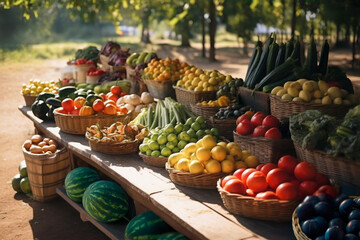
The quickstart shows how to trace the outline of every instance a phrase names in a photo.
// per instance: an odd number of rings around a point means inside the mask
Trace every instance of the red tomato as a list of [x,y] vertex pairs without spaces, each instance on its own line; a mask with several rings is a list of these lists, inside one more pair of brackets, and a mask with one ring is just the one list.
[[242,173],[241,178],[241,179],[245,184],[246,182],[246,181],[249,175],[254,172],[257,171],[256,169],[252,168],[248,168]]
[[317,172],[315,180],[319,185],[320,186],[325,185],[329,185],[330,183],[330,182],[327,176],[321,173]]
[[251,189],[256,193],[261,192],[266,190],[268,186],[268,183],[266,182],[266,178],[264,174],[263,173],[259,171],[255,171],[249,175],[246,181],[246,186],[250,189]]
[[63,108],[66,112],[72,112],[70,111],[74,110],[75,105],[73,100],[70,98],[65,98],[62,102],[61,104]]
[[246,193],[248,196],[255,197],[256,194],[255,193],[252,189],[246,189]]
[[274,127],[272,128],[271,128],[268,130],[266,132],[264,136],[264,137],[268,138],[277,139],[282,139],[282,135],[279,129]]
[[264,113],[260,112],[256,112],[251,118],[251,120],[250,120],[252,124],[256,127],[257,126],[262,125],[262,123],[264,119],[267,116]]
[[75,108],[69,113],[72,115],[79,115],[79,111],[80,109]]
[[243,122],[241,121],[246,119],[249,120],[251,119],[251,116],[245,113],[243,114],[237,118],[236,123],[237,126],[240,122]]
[[310,195],[311,195],[319,188],[319,184],[317,182],[313,181],[302,181],[299,185],[299,191],[303,193],[304,193],[305,196]]
[[279,185],[276,189],[276,194],[280,200],[290,200],[288,201],[297,200],[298,198],[298,190],[297,186],[292,183],[288,182],[287,182]]
[[261,164],[260,164],[256,166],[256,170],[260,171],[261,169],[265,164],[263,163]]
[[105,106],[104,102],[100,99],[96,99],[93,103],[92,108],[93,106],[94,111],[99,112],[104,111],[102,110],[106,107]]
[[122,90],[120,86],[113,86],[110,88],[110,92],[118,96],[119,96]]
[[334,198],[336,198],[337,194],[336,190],[332,186],[328,185],[324,185],[322,186],[312,195],[317,196],[318,196],[324,193],[326,193],[330,195]]
[[61,107],[57,108],[56,107],[56,111],[59,113],[66,114],[68,113]]
[[261,192],[257,194],[256,193],[255,199],[279,199],[277,195],[272,191],[264,191],[266,192]]
[[239,179],[237,177],[232,175],[227,175],[229,176],[224,177],[221,183],[221,185],[224,189],[224,186],[229,180],[234,179]]
[[265,177],[267,175],[269,171],[275,168],[277,168],[277,165],[273,163],[268,163],[266,164],[262,167],[260,171],[264,173]]
[[224,190],[230,192],[230,193],[234,193],[239,194],[246,195],[246,187],[244,183],[241,180],[237,179],[230,179],[224,186]]
[[233,174],[233,176],[235,176],[239,179],[241,180],[242,173],[247,169],[245,168],[239,168],[241,169],[237,169]]
[[246,119],[241,122],[237,126],[236,130],[238,134],[243,135],[248,135],[252,133],[254,129],[254,128],[253,124],[248,120]]
[[286,171],[290,174],[293,175],[294,171],[295,168],[298,163],[297,159],[294,157],[290,155],[286,155],[282,157],[281,157],[278,162],[278,167],[285,170]]
[[75,98],[74,102],[74,106],[79,109],[85,104],[86,100],[84,97],[79,97]]
[[268,128],[274,128],[272,127],[279,128],[280,126],[280,121],[275,117],[271,115],[269,115],[265,117],[262,122],[262,125]]
[[110,92],[106,94],[106,98],[109,100],[113,100],[116,104],[116,102],[119,97],[119,96],[114,94]]
[[279,168],[276,168],[269,171],[266,177],[266,180],[271,188],[274,189],[275,189],[282,183],[291,181],[291,179],[288,173],[284,170]]
[[300,185],[300,181],[295,178],[293,178],[289,181],[292,183],[298,186]]
[[106,99],[106,94],[102,93],[99,94],[99,95],[102,99],[104,102]]
[[254,130],[252,136],[257,137],[264,137],[265,134],[268,129],[267,127],[260,125],[261,126],[257,126]]
[[128,92],[122,91],[119,96],[120,97],[127,95],[128,95]]
[[310,181],[316,179],[317,170],[316,169],[311,163],[307,162],[301,162],[297,164],[294,170],[294,174],[297,179],[301,181],[310,180]]

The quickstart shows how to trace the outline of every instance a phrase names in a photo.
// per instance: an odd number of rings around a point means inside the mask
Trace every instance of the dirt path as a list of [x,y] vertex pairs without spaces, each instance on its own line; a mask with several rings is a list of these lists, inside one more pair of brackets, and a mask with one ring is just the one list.
[[[33,124],[16,109],[25,102],[19,93],[22,83],[28,83],[30,79],[39,79],[43,81],[56,80],[60,75],[60,68],[65,66],[65,60],[45,60],[47,61],[22,64],[1,64],[0,69],[1,74],[0,83],[0,113],[2,114],[0,124],[0,191],[0,240],[19,239],[64,239],[69,240],[74,239],[108,239],[104,235],[89,223],[83,223],[80,219],[79,214],[66,203],[60,199],[49,203],[40,203],[32,200],[21,194],[15,194],[11,186],[11,178],[18,173],[18,163],[24,159],[21,148],[24,141],[30,137],[34,132]],[[207,60],[201,58],[199,49],[188,48],[182,49],[163,45],[158,52],[160,57],[171,56],[206,69],[215,69],[237,77],[243,77],[247,68],[248,59],[240,54],[238,49],[227,49],[217,52],[218,62],[209,64]],[[330,55],[330,61],[345,64],[350,57],[350,53],[336,52]],[[350,79],[360,85],[360,74],[357,72],[357,76],[349,75]]]

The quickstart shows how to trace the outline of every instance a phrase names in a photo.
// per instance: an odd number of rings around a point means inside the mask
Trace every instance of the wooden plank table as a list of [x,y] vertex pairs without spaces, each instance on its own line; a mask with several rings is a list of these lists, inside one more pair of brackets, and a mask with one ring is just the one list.
[[96,152],[91,150],[87,141],[83,135],[73,135],[62,132],[53,122],[42,121],[34,116],[31,111],[30,107],[20,106],[19,109],[24,115],[34,122],[35,128],[39,131],[61,143],[69,150],[72,161],[72,167],[76,167],[76,163],[75,159],[79,159],[95,168],[104,175],[121,185],[128,194],[138,205],[151,210],[157,214],[176,230],[182,233],[191,239],[225,239],[229,240],[234,239],[275,239],[280,240],[284,239],[288,240],[295,239],[292,231],[291,222],[281,223],[263,221],[245,218],[229,213],[224,207],[219,194],[216,190],[207,190],[195,189],[176,185],[172,183],[166,170],[146,165],[137,154],[123,155],[109,155]]

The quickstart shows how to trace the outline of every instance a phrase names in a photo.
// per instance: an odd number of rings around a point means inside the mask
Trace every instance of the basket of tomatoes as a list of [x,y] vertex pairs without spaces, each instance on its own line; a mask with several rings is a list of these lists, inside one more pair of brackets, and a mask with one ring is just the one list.
[[54,116],[56,125],[64,132],[72,134],[85,134],[87,127],[98,123],[100,127],[108,126],[115,122],[121,122],[125,124],[131,121],[136,115],[133,111],[128,111],[127,107],[118,107],[114,101],[116,97],[114,93],[110,92],[103,98],[95,94],[90,94],[85,98],[81,96],[74,99],[68,98],[63,100],[60,107],[54,110]]
[[279,159],[278,164],[270,163],[257,165],[257,168],[239,169],[232,175],[227,176],[217,181],[217,187],[224,205],[230,212],[246,217],[263,220],[283,222],[284,221],[291,221],[293,212],[299,203],[305,196],[321,194],[325,191],[330,191],[335,192],[335,188],[331,186],[328,178],[324,175],[318,172],[314,166],[306,162],[298,162],[297,159],[290,155],[285,155]]

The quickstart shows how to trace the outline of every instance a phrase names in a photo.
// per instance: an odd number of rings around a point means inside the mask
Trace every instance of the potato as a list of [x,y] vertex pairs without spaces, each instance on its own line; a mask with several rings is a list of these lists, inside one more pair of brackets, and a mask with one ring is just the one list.
[[33,144],[37,144],[41,142],[43,138],[39,135],[33,135],[31,138],[31,140]]
[[301,90],[299,94],[299,97],[305,101],[306,102],[310,102],[311,100],[311,96],[310,92],[305,90]]
[[43,141],[44,142],[48,145],[49,145],[49,143],[50,139],[48,138],[44,138]]
[[30,140],[26,140],[24,143],[24,147],[28,152],[29,150],[32,145],[32,141]]
[[289,87],[287,90],[287,92],[290,96],[294,97],[298,97],[299,93],[299,90],[293,87]]
[[49,145],[45,145],[42,147],[43,151],[43,152],[47,153],[45,152],[50,151],[50,146]]
[[56,145],[52,144],[53,145],[49,145],[49,151],[54,152],[52,153],[56,152],[57,148],[56,150]]
[[48,143],[48,145],[55,145],[56,147],[56,144],[54,140],[50,139]]
[[43,149],[40,147],[36,145],[32,145],[30,148],[30,152],[32,153],[39,154],[43,153]]
[[42,141],[36,145],[40,146],[38,147],[45,147],[43,146],[48,145],[43,141]]

